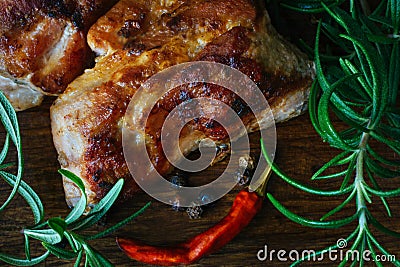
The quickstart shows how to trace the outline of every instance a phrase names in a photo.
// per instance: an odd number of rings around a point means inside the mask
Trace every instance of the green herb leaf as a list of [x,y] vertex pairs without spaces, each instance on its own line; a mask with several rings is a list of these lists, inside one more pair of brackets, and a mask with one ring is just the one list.
[[24,242],[25,253],[27,260],[31,261],[29,260],[31,260],[30,248],[30,244],[29,237],[26,235],[24,235],[25,243]]
[[0,164],[4,162],[5,158],[6,158],[9,147],[9,135],[7,132],[6,137],[4,143],[3,148],[0,154]]
[[24,229],[23,233],[28,236],[32,238],[36,239],[40,241],[54,245],[62,241],[62,236],[54,230],[52,229],[40,229],[36,230],[28,229]]
[[276,208],[288,218],[295,222],[305,226],[307,226],[315,228],[319,228],[328,229],[341,227],[350,223],[355,220],[358,216],[358,214],[357,213],[347,218],[339,220],[333,221],[327,221],[329,222],[323,221],[324,222],[318,221],[310,220],[297,215],[293,213],[287,209],[281,204],[269,193],[267,195],[268,198],[274,206]]
[[0,92],[0,119],[12,141],[17,148],[20,147],[21,140],[20,137],[18,121],[16,114],[13,107],[12,106],[1,90]]
[[101,201],[98,202],[88,214],[87,217],[77,221],[75,223],[71,224],[71,227],[75,230],[82,230],[87,228],[98,222],[111,207],[117,198],[121,190],[124,183],[124,179],[120,179],[107,194]]
[[283,180],[291,185],[308,193],[323,196],[334,196],[343,195],[353,190],[354,185],[351,185],[346,188],[342,190],[338,190],[326,191],[306,186],[285,174],[275,163],[271,162],[271,160],[268,155],[263,143],[262,138],[261,141],[261,149],[264,157],[267,161],[273,171]]
[[68,241],[70,245],[74,252],[78,252],[82,250],[82,245],[80,240],[77,240],[75,236],[67,231],[67,232],[64,233],[64,236]]
[[61,248],[57,246],[42,242],[43,247],[51,253],[57,257],[61,259],[71,260],[77,257],[78,255],[78,253],[71,251],[66,250]]
[[138,211],[111,227],[105,230],[94,235],[90,236],[85,239],[89,240],[92,240],[104,237],[110,234],[130,222],[135,218],[141,214],[150,206],[151,202],[149,202]]
[[54,217],[55,218],[50,218],[47,222],[48,226],[56,232],[61,237],[63,237],[67,226],[66,222],[60,218]]
[[73,209],[68,215],[65,219],[65,223],[69,224],[74,222],[82,216],[86,208],[87,204],[87,198],[85,190],[85,187],[81,179],[70,171],[62,169],[58,172],[76,184],[81,191],[81,197],[80,199]]
[[92,248],[86,244],[83,244],[86,254],[86,256],[88,260],[88,264],[93,267],[112,267],[113,265],[111,262],[106,259],[99,253]]
[[20,259],[13,257],[0,253],[0,261],[2,261],[8,264],[16,266],[33,266],[38,264],[42,262],[49,256],[50,252],[48,251],[47,250],[44,254],[38,257],[30,259],[31,260],[25,259]]
[[[351,152],[347,151],[344,151],[325,164],[317,171],[314,174],[311,178],[312,180],[317,179],[318,179],[319,175],[321,174],[331,167],[334,166],[342,165],[347,163],[354,155],[351,156],[346,158],[346,160],[342,160]],[[340,161],[340,165],[339,163]]]
[[338,206],[323,216],[322,216],[320,220],[323,221],[327,218],[338,212],[344,208],[354,197],[356,195],[357,191],[354,189],[350,195]]
[[80,250],[76,259],[75,264],[74,262],[74,267],[79,267],[82,260],[83,252],[83,250]]

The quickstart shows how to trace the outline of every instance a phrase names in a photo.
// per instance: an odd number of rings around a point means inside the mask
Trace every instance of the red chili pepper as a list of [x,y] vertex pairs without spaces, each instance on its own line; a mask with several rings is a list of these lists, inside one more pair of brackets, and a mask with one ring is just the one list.
[[259,193],[253,192],[249,192],[247,188],[238,193],[228,214],[218,223],[206,231],[190,239],[186,242],[173,247],[163,247],[151,246],[129,239],[117,238],[117,242],[120,248],[131,258],[144,263],[156,265],[170,266],[182,264],[190,264],[195,262],[204,256],[216,251],[222,247],[235,237],[243,228],[249,224],[252,219],[258,212],[261,208],[263,200]]

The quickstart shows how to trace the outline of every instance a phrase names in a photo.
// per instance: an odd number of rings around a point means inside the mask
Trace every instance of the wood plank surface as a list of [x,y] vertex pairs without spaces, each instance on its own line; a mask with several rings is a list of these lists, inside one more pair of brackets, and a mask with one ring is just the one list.
[[[234,190],[205,211],[201,219],[192,220],[183,212],[175,212],[168,206],[153,200],[144,193],[140,193],[131,200],[114,208],[102,223],[95,226],[87,233],[94,233],[102,230],[132,213],[151,200],[152,206],[132,223],[109,237],[90,243],[117,266],[144,266],[143,264],[130,260],[116,247],[115,236],[128,236],[141,239],[151,244],[164,245],[173,245],[207,229],[226,214],[239,187]],[[290,266],[289,262],[280,262],[276,257],[271,261],[260,262],[257,258],[257,252],[267,244],[268,250],[317,250],[334,243],[340,238],[346,237],[354,228],[355,224],[348,225],[342,229],[332,230],[311,229],[292,222],[277,211],[269,202],[265,201],[263,208],[247,228],[226,246],[219,251],[201,260],[196,266]],[[52,99],[47,99],[43,106],[17,114],[20,122],[26,166],[24,178],[41,197],[45,207],[46,217],[65,216],[68,211],[64,198],[60,176],[56,173],[59,167],[52,142],[49,124],[49,107]],[[325,188],[338,188],[334,183],[327,184],[309,183],[309,177],[321,164],[335,155],[336,151],[321,141],[314,131],[308,117],[308,113],[277,126],[278,139],[276,157],[276,161],[286,172],[304,183]],[[292,211],[316,219],[340,203],[340,199],[328,197],[319,198],[305,193],[294,188],[281,181],[276,175],[272,175],[267,189]],[[19,232],[23,226],[33,223],[30,212],[21,198],[16,198],[5,213],[1,213],[0,222],[1,239],[0,248],[2,252],[17,253],[22,256],[23,250],[22,236]],[[380,221],[392,229],[400,231],[399,217],[400,207],[397,198],[390,202],[393,212],[392,219],[387,216],[378,199],[374,199],[374,213]],[[388,250],[398,254],[399,243],[396,239],[378,234],[379,238]],[[40,266],[72,266],[71,262],[63,261],[51,256]],[[224,165],[223,161],[206,172],[204,176],[211,175]],[[336,266],[338,262],[325,261],[311,263],[317,265]],[[258,136],[251,135],[252,147],[258,148]],[[8,188],[3,182],[0,187],[2,199],[8,191]],[[33,251],[40,252],[40,244],[32,243]],[[351,214],[354,210],[348,209],[342,216]],[[190,179],[202,179],[200,174]]]
[[[117,266],[145,266],[126,257],[118,248],[115,242],[115,236],[123,236],[134,237],[156,245],[173,245],[207,229],[224,216],[228,211],[236,194],[240,188],[236,187],[233,191],[220,200],[212,207],[206,209],[201,219],[192,220],[183,212],[175,212],[168,206],[153,200],[144,193],[139,193],[129,201],[115,207],[100,224],[95,225],[88,233],[93,233],[103,230],[136,211],[146,203],[152,201],[150,208],[133,222],[109,237],[91,242],[93,246]],[[304,250],[317,250],[336,243],[338,239],[347,237],[356,227],[356,222],[340,229],[326,230],[309,228],[292,222],[280,213],[266,200],[261,211],[250,224],[231,242],[220,250],[200,260],[195,266],[290,266],[291,261],[279,261],[276,255],[272,260],[260,261],[257,257],[257,252],[267,246],[268,250],[296,250],[300,253]],[[49,108],[54,98],[47,98],[42,106],[18,113],[20,123],[25,161],[25,171],[24,180],[30,184],[39,195],[43,201],[47,218],[55,216],[65,216],[69,211],[65,203],[61,179],[57,172],[59,166],[56,152],[53,146],[50,127]],[[310,182],[310,175],[322,165],[339,152],[323,142],[313,129],[307,113],[277,126],[277,141],[276,162],[285,172],[306,184],[322,188],[336,189],[341,185],[334,181]],[[334,197],[318,197],[303,192],[288,185],[273,174],[268,185],[268,190],[290,210],[316,220],[343,201]],[[33,222],[29,209],[21,197],[17,197],[4,213],[0,213],[0,251],[23,257],[23,238],[20,232],[23,227]],[[397,198],[389,200],[394,215],[389,219],[379,198],[373,198],[372,211],[378,220],[390,229],[400,231],[400,204]],[[400,260],[399,240],[374,231],[379,241]],[[195,175],[189,179],[203,179],[224,169],[224,161],[209,169],[204,173]],[[62,261],[51,255],[41,266],[72,266],[74,262]],[[327,257],[325,260],[309,262],[303,266],[336,266],[340,261],[331,261]],[[251,143],[254,153],[259,153],[259,140],[257,134],[252,134]],[[2,180],[0,186],[0,200],[4,200],[10,189]],[[351,205],[344,212],[332,218],[339,219],[354,213],[355,205]],[[400,183],[399,178],[384,182],[388,188],[398,188]],[[38,243],[31,243],[33,252],[36,256],[43,251]],[[0,135],[4,140],[4,129]],[[380,151],[385,152],[382,146]]]

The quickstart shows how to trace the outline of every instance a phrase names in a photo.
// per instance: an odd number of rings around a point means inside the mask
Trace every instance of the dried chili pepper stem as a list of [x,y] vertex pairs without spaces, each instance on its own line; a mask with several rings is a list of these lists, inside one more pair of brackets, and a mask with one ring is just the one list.
[[265,191],[265,185],[268,181],[269,173],[267,173],[264,181],[259,190],[251,192],[246,188],[238,193],[228,214],[220,221],[215,225],[204,232],[174,247],[160,247],[147,245],[141,242],[130,239],[121,238],[117,238],[117,242],[120,248],[131,258],[144,263],[156,265],[170,266],[182,264],[190,264],[199,260],[200,258],[216,251],[225,245],[235,237],[245,227],[246,227],[261,208]]

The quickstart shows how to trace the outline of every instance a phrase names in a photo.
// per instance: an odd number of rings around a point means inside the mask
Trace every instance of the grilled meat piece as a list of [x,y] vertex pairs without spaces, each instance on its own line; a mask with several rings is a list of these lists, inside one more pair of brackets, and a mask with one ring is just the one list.
[[34,0],[20,0],[16,1],[7,0],[0,2],[0,21],[1,25],[0,32],[0,88],[6,95],[16,110],[23,110],[40,104],[44,95],[56,95],[63,92],[69,83],[79,75],[93,62],[93,54],[86,42],[86,33],[90,26],[112,5],[114,1],[98,0],[55,1],[51,0],[40,1]]
[[[132,97],[140,86],[150,77],[166,68],[180,63],[199,60],[216,62],[228,65],[245,73],[258,85],[272,108],[276,121],[283,121],[302,113],[306,107],[309,89],[314,75],[314,66],[299,50],[282,38],[271,25],[268,15],[260,2],[247,0],[192,0],[148,1],[121,0],[89,30],[89,45],[98,55],[95,66],[73,81],[51,107],[52,130],[54,143],[59,155],[60,166],[69,170],[83,178],[89,203],[95,203],[104,196],[113,184],[120,178],[126,178],[124,196],[129,197],[139,188],[130,176],[123,154],[121,138],[121,131],[123,116]],[[172,168],[163,155],[159,141],[160,124],[169,112],[185,99],[202,96],[214,98],[236,108],[250,132],[258,130],[259,126],[254,120],[248,119],[245,111],[240,114],[244,107],[236,96],[220,87],[211,85],[200,85],[178,88],[162,98],[150,117],[147,130],[143,135],[149,141],[147,149],[156,169],[161,173],[167,172]],[[200,140],[207,137],[222,143],[229,142],[219,127],[211,127],[208,120],[198,119],[190,127],[190,131],[182,134],[181,138],[185,140],[182,151],[190,152],[198,145]],[[73,206],[80,197],[80,192],[69,180],[64,178],[64,188],[68,204]],[[267,121],[260,127],[268,127]]]

